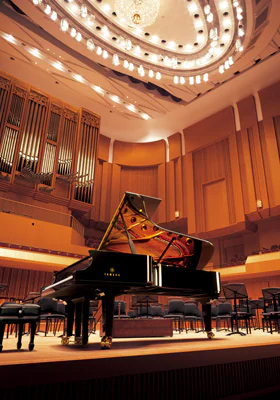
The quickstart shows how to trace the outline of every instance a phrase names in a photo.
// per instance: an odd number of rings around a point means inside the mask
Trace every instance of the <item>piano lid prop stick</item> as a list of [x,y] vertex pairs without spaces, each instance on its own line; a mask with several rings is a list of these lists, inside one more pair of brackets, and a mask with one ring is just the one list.
[[175,239],[175,237],[173,237],[164,250],[157,261],[158,265],[159,264],[167,251],[168,250]]
[[129,246],[132,253],[135,254],[137,253],[133,242],[131,236],[128,231],[127,226],[123,217],[123,214],[120,212],[121,217],[124,227],[128,240]]

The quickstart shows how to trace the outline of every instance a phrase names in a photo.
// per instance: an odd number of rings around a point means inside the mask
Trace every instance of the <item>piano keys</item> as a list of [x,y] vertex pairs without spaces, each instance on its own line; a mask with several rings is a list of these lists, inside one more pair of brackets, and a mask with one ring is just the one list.
[[216,299],[220,293],[220,278],[217,272],[203,271],[204,267],[210,259],[213,253],[213,246],[210,242],[165,229],[153,223],[150,217],[160,203],[160,199],[132,193],[126,192],[117,209],[97,250],[91,250],[89,256],[56,273],[52,284],[42,291],[42,295],[66,301],[68,306],[67,329],[66,335],[61,341],[66,345],[73,334],[73,323],[75,314],[75,341],[86,345],[88,338],[88,313],[89,301],[95,299],[102,299],[102,318],[104,335],[101,340],[101,349],[111,348],[112,338],[114,301],[115,297],[124,294],[183,296],[196,299],[201,302],[204,319],[205,329],[209,338],[214,337],[211,328],[211,300]]

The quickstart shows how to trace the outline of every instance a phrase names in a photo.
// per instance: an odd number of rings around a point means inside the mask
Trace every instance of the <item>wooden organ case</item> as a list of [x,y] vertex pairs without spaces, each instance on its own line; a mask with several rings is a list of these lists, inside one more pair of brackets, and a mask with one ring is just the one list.
[[3,74],[0,78],[0,190],[18,192],[42,200],[46,197],[49,201],[63,205],[75,210],[88,211],[93,203],[93,190],[100,124],[100,117],[90,111],[83,109],[77,110],[59,100],[15,79]]

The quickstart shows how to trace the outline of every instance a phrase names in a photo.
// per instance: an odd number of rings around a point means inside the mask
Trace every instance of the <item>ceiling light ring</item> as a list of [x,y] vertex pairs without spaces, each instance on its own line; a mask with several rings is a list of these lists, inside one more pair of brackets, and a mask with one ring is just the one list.
[[[148,65],[147,69],[156,67],[158,70],[162,70],[164,74],[168,74],[169,69],[162,65],[149,62],[150,63],[144,63],[142,59],[141,62],[138,58],[138,63],[140,62],[143,64]],[[187,68],[189,69],[184,69],[180,67],[176,67],[176,73],[179,73],[181,70],[183,74],[189,73],[192,71],[199,71],[201,70],[201,66],[196,67],[198,68],[193,69]],[[102,48],[105,48],[104,43],[106,43],[107,42],[101,39],[96,35],[92,35],[95,37],[95,43],[97,44],[99,43]],[[215,60],[210,63],[207,64],[208,71],[210,67],[215,65],[218,63],[220,63],[219,60]],[[164,54],[169,54],[169,56],[172,54],[177,54],[177,52],[168,50],[165,49]],[[112,46],[108,45],[110,46],[106,46],[107,50],[111,53],[112,49]],[[228,52],[227,50],[223,55],[223,59],[222,57],[220,60],[228,58],[226,56]],[[79,24],[79,26],[83,29],[81,30],[85,29],[83,23]],[[180,61],[182,62],[186,61],[187,63],[189,59],[188,57],[187,59]],[[175,73],[175,69],[171,69],[171,73]],[[132,59],[135,64],[134,58],[136,56],[132,55]],[[124,52],[124,55],[127,59],[127,54],[128,53]],[[80,21],[78,21],[75,17],[75,24]],[[158,48],[158,47],[152,44],[153,47]],[[203,51],[202,49],[199,53],[201,54]],[[119,52],[122,49],[118,49]],[[86,30],[88,29],[86,26]],[[85,34],[84,37],[85,39]]]
[[[153,47],[168,51],[167,45],[156,44],[151,41],[146,39],[146,37],[140,39],[137,35],[130,32],[125,31],[122,25],[117,23],[117,21],[108,18],[102,9],[100,4],[94,5],[87,0],[83,1],[87,5],[88,13],[90,13],[90,10],[94,10],[94,14],[100,26],[105,24],[110,27],[113,35],[119,35],[126,36],[132,40],[139,41],[143,48],[143,42],[148,46],[153,46]],[[93,35],[95,33],[91,29],[85,22],[85,18],[80,18],[80,14],[76,13],[70,12],[71,17],[74,18],[76,22],[79,21],[81,26],[83,26],[86,30],[90,30]],[[196,50],[192,52],[184,50],[185,46],[181,49],[177,48],[175,53],[178,55],[184,55],[195,54],[203,48],[203,46],[198,46],[200,47],[193,49]],[[59,7],[66,12],[71,11],[69,8],[69,3],[65,3],[60,0],[52,0],[57,3],[58,3]],[[121,31],[119,32],[115,29],[117,28]],[[149,49],[146,50],[149,51]]]
[[[195,54],[196,58],[203,54],[207,48],[207,42],[209,44],[208,40],[204,47],[199,48],[195,53],[191,53],[186,51],[177,51],[168,49],[164,49],[164,53],[170,57],[174,57],[175,56],[180,57],[185,56],[184,60],[181,59],[181,63],[188,62],[189,58]],[[114,52],[117,51],[122,51],[122,49],[118,46],[113,46],[112,43],[108,43],[105,39],[102,38],[101,40],[91,28],[87,26],[84,26],[84,21],[80,21],[80,27],[90,31],[93,36],[94,36],[96,41],[99,41],[100,45],[104,47],[104,43],[106,43],[109,47],[110,48],[114,47]],[[143,49],[143,52],[151,52],[151,48],[153,49],[152,51],[154,51],[154,49],[158,50],[160,46],[153,44],[155,43],[146,43],[150,47],[147,49]],[[132,57],[134,57],[139,61],[140,57],[134,54],[131,54]],[[143,48],[143,42],[139,38],[137,43],[140,43]],[[158,68],[160,65],[160,63],[155,63],[154,65]],[[126,31],[124,36],[131,36],[129,35],[128,35]],[[115,28],[115,22],[111,25]],[[159,57],[159,55],[155,50],[155,54]],[[76,24],[77,23],[77,19],[75,19]],[[108,24],[108,18],[107,20],[107,26]],[[116,34],[115,31],[113,34],[117,35]],[[133,48],[134,46],[135,48],[135,42],[134,44]]]
[[[81,17],[81,21],[80,21],[75,18],[75,24],[79,23],[78,24],[81,31],[82,30],[90,31],[95,40],[96,43],[99,43],[100,46],[105,47],[104,44],[105,42],[106,44],[107,51],[111,49],[113,47],[114,51],[113,52],[117,50],[119,51],[123,50],[119,48],[119,46],[112,46],[112,44],[111,43],[107,43],[106,40],[97,36],[96,32],[92,31],[90,27],[86,26],[84,26],[84,22],[82,18]],[[179,56],[180,58],[182,52],[174,51],[166,49],[164,49],[165,54],[168,54],[169,57]],[[189,54],[190,53],[184,54],[187,52],[183,52],[185,57],[188,57],[183,60],[181,60],[181,63],[186,62],[188,62],[189,58],[195,53]],[[196,51],[196,57],[200,57],[198,56],[203,53],[205,50],[206,45],[202,48]],[[157,45],[148,43],[149,48],[148,51],[151,51],[150,48],[154,48],[158,51],[158,47]],[[154,66],[159,67],[160,67],[160,63],[155,63]],[[140,57],[138,57],[132,54],[132,57],[134,57],[139,60]],[[143,46],[143,43],[138,39],[142,46]],[[114,23],[113,26],[115,26]]]

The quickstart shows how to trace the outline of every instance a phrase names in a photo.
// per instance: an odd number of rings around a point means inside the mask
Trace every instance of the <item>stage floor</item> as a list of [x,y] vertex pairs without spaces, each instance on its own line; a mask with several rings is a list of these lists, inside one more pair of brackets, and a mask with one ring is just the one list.
[[[118,338],[114,339],[111,350],[101,350],[99,332],[90,335],[89,340],[89,344],[86,346],[75,345],[71,340],[68,346],[61,345],[61,339],[50,334],[46,337],[41,334],[36,335],[35,340],[35,347],[32,352],[28,351],[29,336],[23,336],[21,351],[16,351],[16,343],[17,339],[12,335],[8,338],[3,340],[3,349],[0,355],[0,366],[8,365],[67,361],[84,360],[95,360],[143,356],[184,353],[189,359],[196,352],[196,358],[189,365],[194,367],[193,363],[201,365],[199,352],[205,361],[210,359],[210,354],[214,352],[217,354],[223,350],[239,349],[243,349],[239,356],[245,353],[252,353],[250,349],[256,351],[256,357],[265,347],[268,355],[272,350],[275,355],[280,355],[280,334],[275,333],[271,334],[257,330],[245,336],[235,335],[227,336],[227,332],[223,331],[216,333],[214,329],[215,339],[208,340],[205,333],[196,333],[192,331],[187,333],[182,333],[174,332],[173,337],[151,338],[126,338],[122,339]],[[232,356],[231,360],[227,359],[227,362],[234,360]]]

